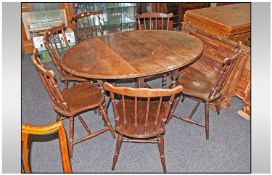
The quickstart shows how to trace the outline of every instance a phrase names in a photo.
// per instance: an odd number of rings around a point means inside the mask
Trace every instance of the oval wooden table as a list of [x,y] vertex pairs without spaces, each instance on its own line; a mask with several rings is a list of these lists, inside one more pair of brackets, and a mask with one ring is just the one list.
[[201,56],[203,48],[202,42],[197,38],[182,32],[154,30],[138,30],[135,31],[115,33],[86,40],[73,47],[66,52],[61,59],[61,64],[64,70],[75,75],[87,78],[100,80],[115,79],[125,79],[136,78],[138,83],[137,86],[141,87],[145,86],[144,81],[144,77],[149,77],[155,75],[171,72],[173,77],[178,76],[177,70],[196,61]]

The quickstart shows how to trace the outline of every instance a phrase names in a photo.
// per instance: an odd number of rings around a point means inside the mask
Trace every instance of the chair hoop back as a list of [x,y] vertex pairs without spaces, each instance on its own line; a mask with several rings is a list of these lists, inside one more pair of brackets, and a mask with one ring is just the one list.
[[51,70],[49,70],[49,71],[45,69],[43,64],[39,58],[37,52],[38,54],[38,50],[35,48],[33,52],[32,60],[39,75],[50,97],[54,107],[55,108],[59,111],[69,111],[69,107],[67,103],[65,102],[63,97],[60,91],[57,86],[56,82],[54,78],[54,72]]

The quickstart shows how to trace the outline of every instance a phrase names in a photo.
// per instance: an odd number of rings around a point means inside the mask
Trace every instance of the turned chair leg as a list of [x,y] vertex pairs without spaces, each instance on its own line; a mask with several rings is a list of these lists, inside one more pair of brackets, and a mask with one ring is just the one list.
[[220,106],[216,100],[215,105],[218,116],[220,113]]
[[181,103],[183,103],[185,99],[185,95],[184,94],[181,100]]
[[[102,104],[105,112],[107,115],[107,107],[109,103],[107,103],[107,106],[104,100],[103,104]],[[107,127],[108,126],[103,116],[102,118],[104,122],[104,126]],[[99,107],[99,111],[101,112],[99,112],[102,116],[102,113]],[[110,101],[109,100],[109,102],[110,102]]]
[[163,168],[163,172],[166,173],[166,163],[164,153],[164,139],[162,135],[161,135],[156,138],[158,138],[158,142],[157,142],[159,150],[161,161]]
[[207,101],[205,104],[205,130],[206,138],[208,141],[209,137],[209,104]]
[[166,88],[166,84],[167,74],[163,74],[162,83],[162,88]]
[[113,159],[112,168],[113,171],[115,168],[115,166],[117,162],[119,154],[123,139],[123,135],[119,134],[118,135],[117,142],[116,143],[116,147]]
[[175,99],[170,111],[170,114],[166,122],[167,124],[173,117],[173,115],[177,106],[180,101],[181,97],[181,95],[180,95]]
[[114,129],[113,128],[106,113],[104,109],[104,106],[102,105],[100,105],[99,108],[103,119],[105,123],[110,129],[112,136],[115,140],[115,137],[116,139]]
[[70,82],[66,81],[64,83],[65,87],[64,85],[64,90],[68,89],[68,83]]
[[73,156],[74,139],[74,118],[73,116],[69,118],[69,153],[71,159]]

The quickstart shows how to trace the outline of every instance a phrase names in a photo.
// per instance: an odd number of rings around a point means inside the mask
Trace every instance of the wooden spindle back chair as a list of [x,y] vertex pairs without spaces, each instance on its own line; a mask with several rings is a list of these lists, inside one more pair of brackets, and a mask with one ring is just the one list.
[[44,35],[44,43],[50,55],[52,60],[56,67],[59,73],[60,78],[65,84],[65,89],[69,88],[68,87],[68,82],[71,81],[75,81],[82,82],[89,81],[84,78],[76,76],[73,75],[67,72],[63,69],[61,64],[60,61],[61,56],[67,52],[71,47],[67,38],[65,33],[66,29],[64,22],[60,26],[55,26],[46,31]]
[[[112,169],[114,170],[118,157],[122,141],[131,142],[158,143],[161,159],[162,164],[164,172],[166,172],[166,167],[163,148],[164,146],[163,139],[163,135],[165,131],[165,122],[167,121],[169,114],[175,95],[182,91],[182,87],[178,86],[172,89],[155,89],[139,88],[119,87],[115,87],[107,82],[103,84],[105,90],[109,91],[114,113],[115,119],[115,129],[118,133],[118,138],[114,155]],[[116,97],[121,96],[120,102],[116,102]],[[132,139],[127,140],[123,140],[123,135]],[[149,140],[154,137],[158,138],[154,140]]]
[[51,134],[57,132],[60,146],[60,150],[62,159],[63,171],[66,173],[71,173],[72,171],[68,152],[66,134],[62,121],[58,121],[58,122],[48,125],[44,126],[35,126],[26,124],[22,124],[22,151],[22,173],[29,173],[31,172],[29,162],[29,139],[28,141],[29,135],[46,135]]
[[240,40],[237,44],[237,47],[234,55],[230,58],[225,58],[222,65],[219,75],[217,78],[215,85],[211,90],[208,97],[210,102],[212,102],[216,100],[221,97],[223,90],[224,86],[230,75],[232,70],[236,63],[242,51],[241,45],[242,45],[241,41]]
[[93,12],[89,11],[80,13],[75,15],[72,17],[72,21],[74,24],[74,28],[76,40],[78,43],[84,40],[98,36],[99,36],[103,35],[105,31],[103,30],[102,25],[104,25],[105,24],[103,16],[103,11],[101,10],[100,10]]
[[[211,103],[215,103],[215,107],[218,115],[220,112],[220,107],[217,102],[221,98],[223,91],[225,85],[229,78],[238,59],[242,53],[242,46],[241,48],[242,43],[238,42],[236,46],[235,53],[229,58],[224,59],[220,70],[216,80],[214,82],[208,77],[200,73],[196,73],[192,72],[190,75],[186,75],[181,78],[178,83],[184,87],[182,94],[183,96],[182,100],[180,95],[175,101],[171,110],[170,119],[173,116],[181,120],[194,124],[201,126],[205,128],[206,139],[209,139],[209,106]],[[180,100],[183,102],[185,97],[191,98],[197,101],[197,103],[188,117],[180,116],[173,113],[175,109]],[[196,111],[202,101],[205,105],[205,123],[203,124],[195,120],[192,120],[192,117]]]
[[138,29],[141,30],[169,30],[173,29],[170,27],[170,18],[174,17],[173,16],[173,13],[166,14],[164,13],[159,13],[151,12],[153,13],[148,13],[138,14],[136,15],[137,25]]
[[[53,107],[58,114],[57,116],[57,120],[61,120],[64,116],[69,118],[69,149],[70,157],[72,157],[73,149],[74,144],[76,144],[86,140],[94,137],[105,132],[106,131],[110,130],[113,138],[115,138],[115,134],[104,108],[104,96],[100,89],[95,85],[91,83],[87,82],[75,85],[67,89],[60,91],[58,87],[54,78],[54,72],[51,70],[46,70],[43,65],[39,58],[37,53],[37,49],[34,49],[34,54],[33,52],[32,60],[35,66],[37,71],[40,76],[45,87],[51,99]],[[104,122],[105,127],[95,132],[91,132],[83,118],[80,114],[97,108],[99,109],[101,115]],[[75,141],[74,140],[74,118],[77,116],[82,125],[88,134],[88,135]]]
[[70,109],[67,103],[64,99],[62,95],[60,90],[58,88],[55,80],[54,77],[55,76],[53,71],[51,70],[46,70],[42,62],[39,58],[38,51],[37,49],[34,49],[33,53],[32,60],[39,75],[48,93],[51,100],[53,106],[57,111],[63,115],[66,115],[70,113]]
[[[170,18],[174,17],[173,16],[173,13],[166,14],[164,13],[160,13],[151,12],[151,13],[136,14],[136,21],[138,30],[172,30],[172,26],[170,26]],[[162,87],[165,88],[166,86],[166,80],[167,74],[164,74],[162,80]],[[146,77],[147,80],[150,77]]]

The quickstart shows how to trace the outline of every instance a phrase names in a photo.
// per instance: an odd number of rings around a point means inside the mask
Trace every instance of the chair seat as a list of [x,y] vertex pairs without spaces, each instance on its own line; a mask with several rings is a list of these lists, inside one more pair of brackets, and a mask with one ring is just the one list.
[[90,80],[77,76],[76,76],[65,71],[62,71],[60,74],[60,80],[65,81],[82,81],[80,82],[84,81],[88,81]]
[[[155,126],[154,124],[159,102],[157,101],[150,101],[149,115],[146,133],[145,134],[144,128],[145,119],[146,119],[145,115],[146,115],[147,102],[138,100],[137,103],[137,116],[138,126],[143,126],[143,127],[137,127],[137,131],[135,126],[135,101],[133,100],[125,99],[126,113],[127,126],[125,130],[125,124],[122,122],[120,122],[120,127],[116,126],[116,131],[126,136],[134,138],[147,138],[154,137],[163,133],[164,133],[165,129],[161,128],[161,124],[159,123]],[[117,104],[117,110],[119,115],[120,121],[124,121],[124,117],[122,101],[120,100]],[[163,117],[165,113],[165,105],[162,103],[159,115],[159,119]]]
[[193,97],[200,99],[207,102],[209,94],[211,90],[215,85],[215,83],[212,78],[207,77],[206,75],[202,74],[196,70],[184,75],[185,76],[181,76],[181,78],[178,83],[178,84],[183,86],[183,91],[181,92],[185,95]]
[[82,83],[80,84],[74,85],[74,86],[68,89],[61,91],[62,94],[64,99],[69,105],[71,116],[73,116],[79,113],[89,109],[95,108],[104,102],[104,98],[103,94],[99,88],[91,83]]

